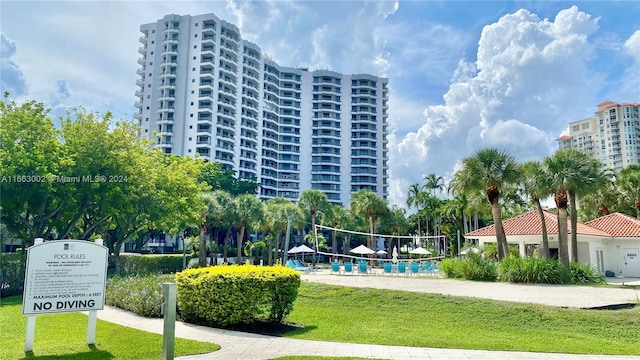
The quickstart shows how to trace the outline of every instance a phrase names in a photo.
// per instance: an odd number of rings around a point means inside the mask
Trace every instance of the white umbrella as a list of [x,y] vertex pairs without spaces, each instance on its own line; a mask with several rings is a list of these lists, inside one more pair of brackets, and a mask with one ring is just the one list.
[[481,251],[477,248],[473,247],[469,248],[466,248],[468,249],[461,251],[461,254],[464,255],[468,254],[470,251],[474,253],[478,253]]
[[394,246],[392,254],[392,261],[394,264],[398,262],[398,258],[397,260],[398,254],[397,247]]
[[299,247],[297,246],[292,248],[286,253],[290,254],[294,254],[298,253],[298,251]]
[[374,254],[375,252],[375,251],[370,249],[363,245],[361,245],[349,251],[355,254],[363,255]]
[[411,254],[426,255],[428,255],[432,254],[431,252],[421,247],[418,247],[408,252]]
[[[299,246],[291,249],[289,252],[290,254],[307,253],[313,253],[314,251],[314,250],[303,244]],[[296,249],[295,250],[295,251],[292,250]]]
[[384,250],[379,250],[375,253],[379,255],[384,255],[388,254],[388,252]]

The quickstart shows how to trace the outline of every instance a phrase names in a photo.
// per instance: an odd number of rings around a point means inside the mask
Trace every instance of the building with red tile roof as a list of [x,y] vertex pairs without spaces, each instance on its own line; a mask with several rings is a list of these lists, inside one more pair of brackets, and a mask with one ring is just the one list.
[[[618,213],[613,213],[585,223],[578,222],[576,230],[578,241],[578,262],[588,263],[603,272],[610,271],[619,276],[634,277],[640,277],[640,220],[630,216]],[[518,244],[521,256],[531,256],[542,243],[542,223],[538,211],[534,210],[518,216],[502,221],[508,244]],[[545,210],[543,212],[546,225],[550,251],[553,256],[557,256],[558,242],[558,219],[555,213]],[[495,225],[490,225],[465,234],[465,239],[474,239],[481,247],[486,243],[496,243]],[[567,222],[569,235],[573,232],[569,218]]]

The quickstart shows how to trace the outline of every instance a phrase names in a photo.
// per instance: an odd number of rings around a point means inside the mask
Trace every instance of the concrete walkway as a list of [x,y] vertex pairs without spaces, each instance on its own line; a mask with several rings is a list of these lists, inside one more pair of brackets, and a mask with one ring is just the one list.
[[[602,360],[633,359],[640,360],[640,356],[571,355],[567,354],[494,351],[424,348],[341,343],[320,341],[300,340],[223,330],[176,322],[176,337],[219,343],[222,349],[213,353],[178,358],[184,360],[192,359],[229,360],[268,359],[291,355],[328,356],[345,356],[402,360],[435,359],[439,360],[452,359],[468,360],[472,359],[495,360],[516,359],[539,360]],[[480,297],[511,301],[548,303],[538,291],[556,299],[557,306],[571,306],[579,301],[580,297],[597,297],[597,301],[585,301],[579,305],[590,305],[635,300],[636,290],[625,289],[594,288],[578,286],[566,287],[568,291],[560,290],[565,287],[503,284],[494,287],[495,283],[482,283],[466,282],[441,279],[387,278],[376,276],[340,276],[319,273],[301,276],[303,281],[319,282],[349,286],[357,286],[423,292],[435,292],[454,295]],[[154,333],[162,334],[163,320],[140,317],[126,311],[106,306],[105,310],[98,311],[98,317],[104,320]],[[560,301],[564,297],[568,298],[564,301]]]

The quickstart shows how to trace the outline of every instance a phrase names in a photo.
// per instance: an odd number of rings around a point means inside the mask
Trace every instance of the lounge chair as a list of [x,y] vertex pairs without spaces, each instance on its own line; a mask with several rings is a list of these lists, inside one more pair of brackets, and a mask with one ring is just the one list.
[[339,262],[335,261],[331,263],[331,273],[336,273],[340,274],[340,266]]
[[303,272],[311,272],[311,267],[307,267],[303,265],[297,260],[288,260],[286,264],[287,264],[287,268],[288,267],[295,270]]
[[383,275],[392,275],[392,264],[389,262],[385,262],[383,265]]
[[410,271],[411,275],[416,275],[416,277],[419,273],[420,268],[418,263],[412,262],[410,265]]
[[358,270],[360,274],[366,274],[368,271],[368,267],[366,261],[363,261],[359,262]]
[[406,263],[402,262],[399,262],[398,265],[398,273],[404,275],[406,275]]
[[349,262],[345,262],[344,265],[344,270],[345,274],[350,273],[348,274],[353,274],[353,263]]

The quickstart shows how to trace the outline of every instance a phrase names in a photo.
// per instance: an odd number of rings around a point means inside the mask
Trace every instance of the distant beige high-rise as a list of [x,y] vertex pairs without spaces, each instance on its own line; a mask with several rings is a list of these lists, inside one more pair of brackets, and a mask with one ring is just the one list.
[[280,66],[263,53],[257,45],[242,39],[238,28],[212,14],[195,16],[168,15],[156,22],[141,26],[139,69],[136,117],[140,126],[140,137],[150,137],[166,153],[188,156],[200,156],[223,164],[224,169],[234,170],[240,179],[253,179],[260,184],[260,198],[284,197],[295,201],[306,188],[322,190],[333,203],[348,204],[352,193],[366,188],[386,199],[388,194],[387,106],[388,94],[388,79],[366,74],[347,75],[327,70],[312,70]]
[[569,135],[560,136],[557,140],[560,148],[572,148],[581,150],[599,160],[603,168],[608,168],[619,171],[631,164],[640,164],[640,103],[617,103],[607,100],[597,105],[598,109],[593,117],[575,121],[569,124]]

